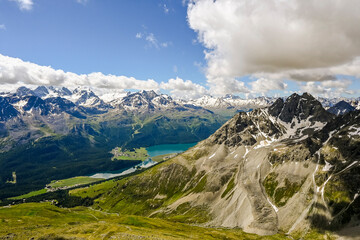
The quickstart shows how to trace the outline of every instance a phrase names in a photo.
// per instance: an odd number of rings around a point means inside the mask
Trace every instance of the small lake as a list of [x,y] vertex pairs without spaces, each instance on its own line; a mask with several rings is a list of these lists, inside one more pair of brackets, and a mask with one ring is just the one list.
[[146,160],[135,166],[127,169],[122,169],[118,171],[101,173],[97,173],[90,176],[90,177],[95,178],[103,178],[107,179],[119,176],[127,175],[136,171],[138,167],[143,168],[148,168],[152,166],[157,164],[157,162],[152,161],[151,158],[156,156],[168,154],[173,153],[179,153],[183,152],[196,145],[197,143],[196,141],[195,143],[177,144],[168,144],[156,145],[146,148],[147,151],[150,157]]
[[157,145],[146,148],[147,151],[150,157],[154,157],[156,156],[168,154],[173,153],[179,153],[183,152],[196,145],[197,143],[196,141],[195,143],[177,144],[167,144]]

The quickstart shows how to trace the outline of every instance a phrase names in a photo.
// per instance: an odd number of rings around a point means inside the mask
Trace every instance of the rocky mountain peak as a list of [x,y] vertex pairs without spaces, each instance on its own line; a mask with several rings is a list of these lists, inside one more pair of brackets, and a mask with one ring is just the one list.
[[343,100],[339,102],[332,107],[329,108],[328,111],[329,112],[336,115],[342,115],[355,110],[355,107],[352,106],[348,103]]
[[38,86],[37,88],[32,91],[34,92],[36,96],[41,97],[41,98],[47,96],[49,93],[49,91],[47,87],[43,86]]
[[24,86],[19,87],[16,91],[16,95],[21,96],[26,96],[35,95],[35,93],[30,89]]
[[291,123],[294,118],[298,121],[305,120],[309,118],[310,121],[314,121],[327,122],[332,118],[332,115],[325,110],[322,106],[322,104],[311,95],[307,93],[300,95],[294,93],[285,100],[287,101],[283,101],[279,99],[271,106],[269,108],[269,113],[273,116],[278,118],[283,121],[287,123]]
[[142,90],[138,93],[140,94],[146,98],[147,100],[151,100],[158,96],[160,96],[153,90],[148,91],[146,90]]
[[119,106],[123,107],[127,110],[131,110],[130,111],[138,109],[141,111],[152,111],[158,109],[162,109],[163,107],[167,107],[171,105],[176,107],[177,103],[176,102],[172,100],[172,98],[166,95],[160,95],[155,92],[156,91],[151,90],[149,91],[143,90],[138,92],[130,94],[124,97],[119,105]]

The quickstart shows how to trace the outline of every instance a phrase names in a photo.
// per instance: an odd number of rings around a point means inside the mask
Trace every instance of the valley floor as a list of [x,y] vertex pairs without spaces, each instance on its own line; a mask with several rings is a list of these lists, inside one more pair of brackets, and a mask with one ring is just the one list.
[[[270,239],[299,239],[300,235],[291,237],[280,234],[269,236],[260,236],[253,234],[249,234],[237,229],[207,228],[172,222],[155,218],[148,218],[137,216],[112,214],[99,211],[84,207],[69,208],[59,208],[47,202],[48,203],[29,203],[0,208],[0,239],[44,239],[48,240],[71,239]],[[305,236],[300,236],[304,239],[335,239],[327,233],[310,232]]]

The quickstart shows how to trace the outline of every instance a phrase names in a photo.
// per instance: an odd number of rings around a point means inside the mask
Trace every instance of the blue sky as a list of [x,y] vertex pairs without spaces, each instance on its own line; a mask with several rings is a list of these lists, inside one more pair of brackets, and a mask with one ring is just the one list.
[[[203,47],[199,44],[192,44],[197,35],[188,26],[186,19],[186,8],[179,0],[167,1],[132,0],[110,1],[89,1],[85,4],[80,4],[73,0],[43,0],[35,1],[31,11],[20,11],[15,2],[0,0],[0,23],[6,25],[6,31],[0,31],[0,54],[16,57],[42,65],[50,65],[54,68],[79,73],[103,72],[105,74],[111,74],[131,76],[140,79],[152,78],[162,82],[180,75],[183,79],[191,79],[195,82],[203,82],[205,77],[194,63],[204,64]],[[135,35],[139,33],[145,37],[152,33],[159,43],[159,48],[145,39],[137,39]],[[161,43],[168,43],[167,47],[160,46]]]
[[[360,87],[360,31],[357,25],[359,18],[354,5],[360,5],[358,1],[352,0],[340,8],[335,0],[329,0],[328,4],[305,5],[299,0],[289,0],[287,4],[278,4],[279,0],[270,0],[265,3],[260,0],[251,1],[223,0],[197,0],[193,2],[178,0],[0,0],[0,84],[31,84],[86,85],[107,89],[153,89],[179,96],[194,98],[205,94],[222,95],[229,93],[245,96],[272,95],[288,95],[295,91],[307,91],[319,96],[358,96]],[[341,21],[337,21],[346,13],[348,18]],[[306,18],[299,13],[308,11]],[[332,10],[335,14],[327,14]]]

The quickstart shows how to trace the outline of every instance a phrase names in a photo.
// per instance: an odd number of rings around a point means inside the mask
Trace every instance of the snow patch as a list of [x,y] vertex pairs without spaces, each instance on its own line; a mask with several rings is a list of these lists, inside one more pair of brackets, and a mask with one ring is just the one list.
[[278,213],[278,208],[271,202],[269,198],[267,198],[267,200],[271,206],[272,206],[276,213],[277,211]]
[[213,158],[216,154],[215,152],[214,154],[212,154],[209,158],[209,159]]
[[322,171],[327,172],[334,166],[332,165],[326,161],[325,160],[325,165],[322,170]]

